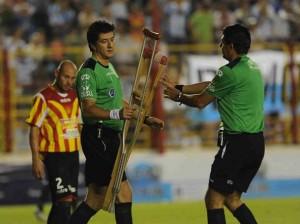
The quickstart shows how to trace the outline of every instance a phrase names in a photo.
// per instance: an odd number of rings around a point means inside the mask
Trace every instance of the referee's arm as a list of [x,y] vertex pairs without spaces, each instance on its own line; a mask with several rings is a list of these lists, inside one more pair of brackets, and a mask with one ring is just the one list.
[[215,100],[215,97],[209,94],[205,91],[201,94],[193,95],[191,96],[183,94],[181,96],[178,100],[178,102],[179,102],[186,105],[193,107],[198,107],[196,108],[202,109]]
[[187,94],[200,94],[208,87],[211,82],[209,81],[204,81],[206,82],[202,82],[193,84],[186,85],[182,85],[182,93]]

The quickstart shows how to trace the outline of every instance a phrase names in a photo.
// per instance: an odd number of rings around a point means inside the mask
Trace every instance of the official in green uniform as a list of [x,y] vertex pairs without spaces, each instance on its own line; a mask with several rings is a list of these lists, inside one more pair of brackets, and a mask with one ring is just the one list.
[[205,199],[207,211],[208,224],[225,224],[224,204],[242,224],[256,224],[257,222],[249,209],[241,200],[242,193],[246,192],[251,182],[258,170],[264,156],[265,146],[263,133],[264,125],[264,112],[263,108],[264,96],[264,85],[261,72],[256,64],[247,55],[249,49],[251,44],[251,37],[248,29],[242,25],[236,24],[227,27],[223,30],[223,34],[220,46],[222,50],[223,56],[229,63],[219,68],[214,79],[210,82],[204,82],[188,85],[175,85],[165,77],[162,81],[165,87],[165,91],[166,97],[178,102],[194,107],[203,108],[210,103],[216,100],[222,123],[221,121],[218,142],[219,150],[212,165],[209,180],[209,185]]
[[[92,23],[87,32],[87,39],[89,47],[92,53],[92,57],[88,58],[79,69],[76,81],[76,87],[82,113],[83,125],[81,137],[82,148],[86,158],[85,177],[88,192],[85,200],[74,213],[71,218],[69,224],[86,223],[102,206],[106,191],[110,178],[120,141],[120,135],[124,119],[131,119],[133,115],[133,110],[123,103],[123,94],[121,88],[120,79],[109,60],[113,56],[114,50],[114,26],[108,22],[102,21]],[[122,219],[131,219],[131,190],[125,174],[118,199],[119,203],[116,207],[116,217],[123,216]]]
[[[120,78],[110,62],[110,60],[114,53],[115,43],[115,28],[113,24],[104,20],[99,20],[92,23],[89,27],[87,33],[87,40],[92,56],[83,63],[78,72],[76,82],[76,87],[82,113],[83,126],[81,134],[81,142],[83,151],[86,158],[85,175],[85,179],[88,189],[87,194],[85,199],[76,210],[71,217],[69,224],[81,224],[88,223],[89,219],[98,211],[102,208],[107,188],[109,184],[114,164],[118,151],[121,139],[121,133],[125,119],[130,119],[134,118],[134,111],[123,98],[123,92],[121,86]],[[132,193],[130,185],[124,172],[121,184],[120,191],[117,196],[115,207],[115,218],[117,224],[132,224],[132,218],[131,210],[132,204]],[[145,122],[148,126],[163,128],[163,122],[153,117],[147,116]]]

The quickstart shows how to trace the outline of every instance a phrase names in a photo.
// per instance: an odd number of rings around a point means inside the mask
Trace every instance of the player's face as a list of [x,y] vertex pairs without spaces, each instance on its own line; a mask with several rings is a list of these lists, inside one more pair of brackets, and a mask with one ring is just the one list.
[[110,32],[108,33],[103,33],[99,34],[99,37],[97,42],[96,43],[96,55],[102,59],[106,60],[110,59],[113,55],[114,54],[115,42],[115,37],[114,32]]
[[57,78],[57,85],[61,92],[66,92],[73,88],[75,82],[76,74],[76,69],[70,64],[65,64],[58,73]]

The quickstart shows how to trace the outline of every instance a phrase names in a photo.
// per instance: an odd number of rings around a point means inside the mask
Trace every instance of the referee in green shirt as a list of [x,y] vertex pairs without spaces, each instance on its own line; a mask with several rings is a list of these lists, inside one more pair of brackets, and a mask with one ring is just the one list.
[[[78,72],[76,80],[76,88],[82,114],[83,125],[81,133],[81,141],[82,149],[86,159],[85,164],[85,181],[88,189],[85,199],[74,212],[69,220],[69,224],[84,224],[89,222],[90,218],[102,209],[104,200],[120,145],[121,138],[121,134],[125,120],[135,119],[134,110],[123,97],[123,92],[121,86],[121,80],[114,67],[110,61],[114,54],[115,50],[115,25],[101,18],[90,25],[87,31],[87,39],[88,45],[92,54],[81,66]],[[131,186],[124,171],[119,193],[117,194],[115,206],[115,218],[116,224],[132,224],[132,193]],[[163,128],[164,123],[160,119],[150,116],[145,116],[144,123],[153,128]]]
[[249,49],[251,44],[251,38],[249,30],[245,27],[238,24],[227,26],[224,30],[220,45],[223,56],[229,63],[219,68],[214,79],[210,82],[204,82],[188,85],[175,85],[165,77],[162,82],[165,87],[165,95],[172,100],[194,107],[203,108],[210,103],[216,100],[221,119],[218,141],[219,150],[212,165],[209,180],[209,185],[205,199],[207,211],[208,224],[225,224],[224,204],[242,224],[256,224],[257,222],[249,208],[241,201],[242,192],[246,192],[251,182],[258,170],[264,156],[265,146],[263,133],[264,123],[264,112],[263,108],[264,96],[264,85],[261,72],[256,64],[247,55]]

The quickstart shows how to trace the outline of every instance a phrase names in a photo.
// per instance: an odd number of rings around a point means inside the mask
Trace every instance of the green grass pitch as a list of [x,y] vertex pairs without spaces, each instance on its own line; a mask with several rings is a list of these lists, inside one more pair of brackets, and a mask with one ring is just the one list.
[[[133,209],[133,218],[135,224],[197,224],[201,223],[203,224],[207,223],[206,217],[206,213],[203,200],[198,202],[188,202],[156,203],[134,204]],[[247,205],[251,208],[255,215],[259,224],[296,224],[300,222],[300,198],[287,198],[283,199],[257,199],[247,200]],[[41,222],[36,221],[34,215],[33,215],[35,208],[32,204],[27,206],[0,206],[0,223],[11,224],[37,224]],[[110,224],[114,224],[114,215],[106,212],[100,212],[88,223],[93,224],[101,223]],[[238,222],[234,219],[230,213],[226,211],[227,224],[238,224]],[[47,206],[47,210],[49,210],[49,206]]]

